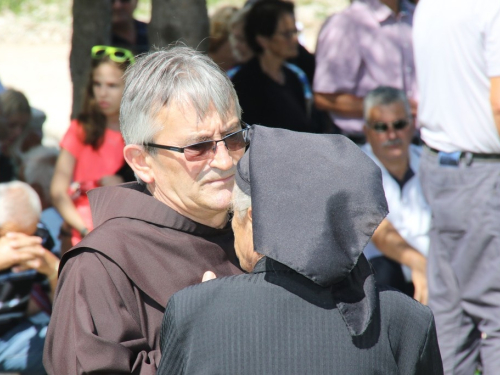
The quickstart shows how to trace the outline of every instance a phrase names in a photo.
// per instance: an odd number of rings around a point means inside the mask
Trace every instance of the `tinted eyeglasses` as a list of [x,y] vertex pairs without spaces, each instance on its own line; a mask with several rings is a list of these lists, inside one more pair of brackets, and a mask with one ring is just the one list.
[[135,59],[133,54],[130,50],[123,48],[108,46],[101,45],[97,45],[91,48],[91,57],[98,60],[103,58],[107,56],[113,61],[119,63],[123,63],[127,61],[131,64],[135,64]]
[[409,125],[409,121],[408,120],[402,119],[403,120],[398,120],[394,122],[390,123],[379,122],[371,123],[369,127],[374,130],[378,133],[384,133],[388,131],[390,126],[395,131],[404,129]]
[[245,128],[229,134],[218,140],[212,140],[200,142],[183,147],[179,147],[169,146],[152,143],[145,143],[144,146],[148,147],[164,149],[180,153],[184,153],[187,161],[197,161],[209,159],[214,157],[219,142],[223,142],[228,150],[229,151],[237,151],[246,147],[249,143],[249,127],[245,127]]

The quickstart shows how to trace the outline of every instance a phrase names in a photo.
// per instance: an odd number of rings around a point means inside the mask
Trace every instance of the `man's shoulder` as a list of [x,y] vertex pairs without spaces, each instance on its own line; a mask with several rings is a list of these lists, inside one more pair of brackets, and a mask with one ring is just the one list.
[[332,27],[345,26],[349,26],[349,28],[356,28],[359,24],[364,23],[366,19],[372,19],[373,17],[372,12],[367,4],[363,3],[365,2],[354,1],[351,5],[344,9],[338,12],[332,14],[326,21],[324,26],[325,28]]
[[260,293],[260,287],[268,283],[262,283],[263,279],[263,274],[243,274],[218,278],[197,284],[189,286],[175,293],[170,300],[177,306],[184,306],[183,311],[186,315],[197,314],[203,313],[222,304],[229,304],[232,306],[240,306],[249,300],[249,294],[254,293]]

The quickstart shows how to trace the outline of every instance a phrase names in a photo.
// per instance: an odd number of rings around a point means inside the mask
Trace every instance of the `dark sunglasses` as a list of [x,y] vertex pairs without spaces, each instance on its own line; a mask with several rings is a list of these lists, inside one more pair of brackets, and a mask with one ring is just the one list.
[[97,45],[91,48],[91,57],[98,60],[103,58],[107,56],[113,61],[117,63],[123,63],[127,61],[131,64],[135,64],[135,59],[133,54],[130,50],[123,48],[108,46],[101,45]]
[[249,143],[249,126],[245,127],[245,128],[227,135],[219,140],[211,140],[197,143],[183,147],[179,147],[169,146],[152,143],[145,143],[144,146],[148,147],[164,149],[180,153],[184,153],[187,161],[197,161],[209,159],[214,157],[218,142],[223,142],[229,151],[237,151],[246,147]]
[[119,2],[123,4],[128,3],[130,3],[131,0],[110,0],[110,1],[113,5],[115,2]]
[[379,133],[383,133],[388,131],[390,126],[391,128],[396,131],[405,129],[409,124],[409,120],[399,120],[391,123],[378,122],[370,124],[369,127]]

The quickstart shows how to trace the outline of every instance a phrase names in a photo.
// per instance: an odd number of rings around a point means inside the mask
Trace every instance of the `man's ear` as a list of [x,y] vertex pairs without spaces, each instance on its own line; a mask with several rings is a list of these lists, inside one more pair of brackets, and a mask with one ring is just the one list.
[[248,207],[250,208],[247,211],[247,216],[251,223],[252,221],[252,207]]
[[126,145],[123,152],[125,160],[133,170],[138,177],[147,184],[154,183],[154,175],[153,171],[151,167],[151,157],[142,147],[142,146],[131,144],[130,145]]

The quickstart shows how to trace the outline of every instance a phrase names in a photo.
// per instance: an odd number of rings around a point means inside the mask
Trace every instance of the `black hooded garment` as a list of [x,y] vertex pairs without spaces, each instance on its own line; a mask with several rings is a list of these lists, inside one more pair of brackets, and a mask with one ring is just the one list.
[[438,375],[443,373],[437,341],[433,316],[430,309],[397,291],[376,288],[371,268],[362,252],[373,232],[387,214],[387,207],[379,168],[352,142],[340,135],[318,135],[254,126],[250,148],[238,164],[236,182],[242,191],[251,196],[254,250],[264,255],[251,274],[222,278],[187,288],[177,293],[169,300],[162,326],[160,342],[162,353],[158,374],[361,374],[403,374]]

